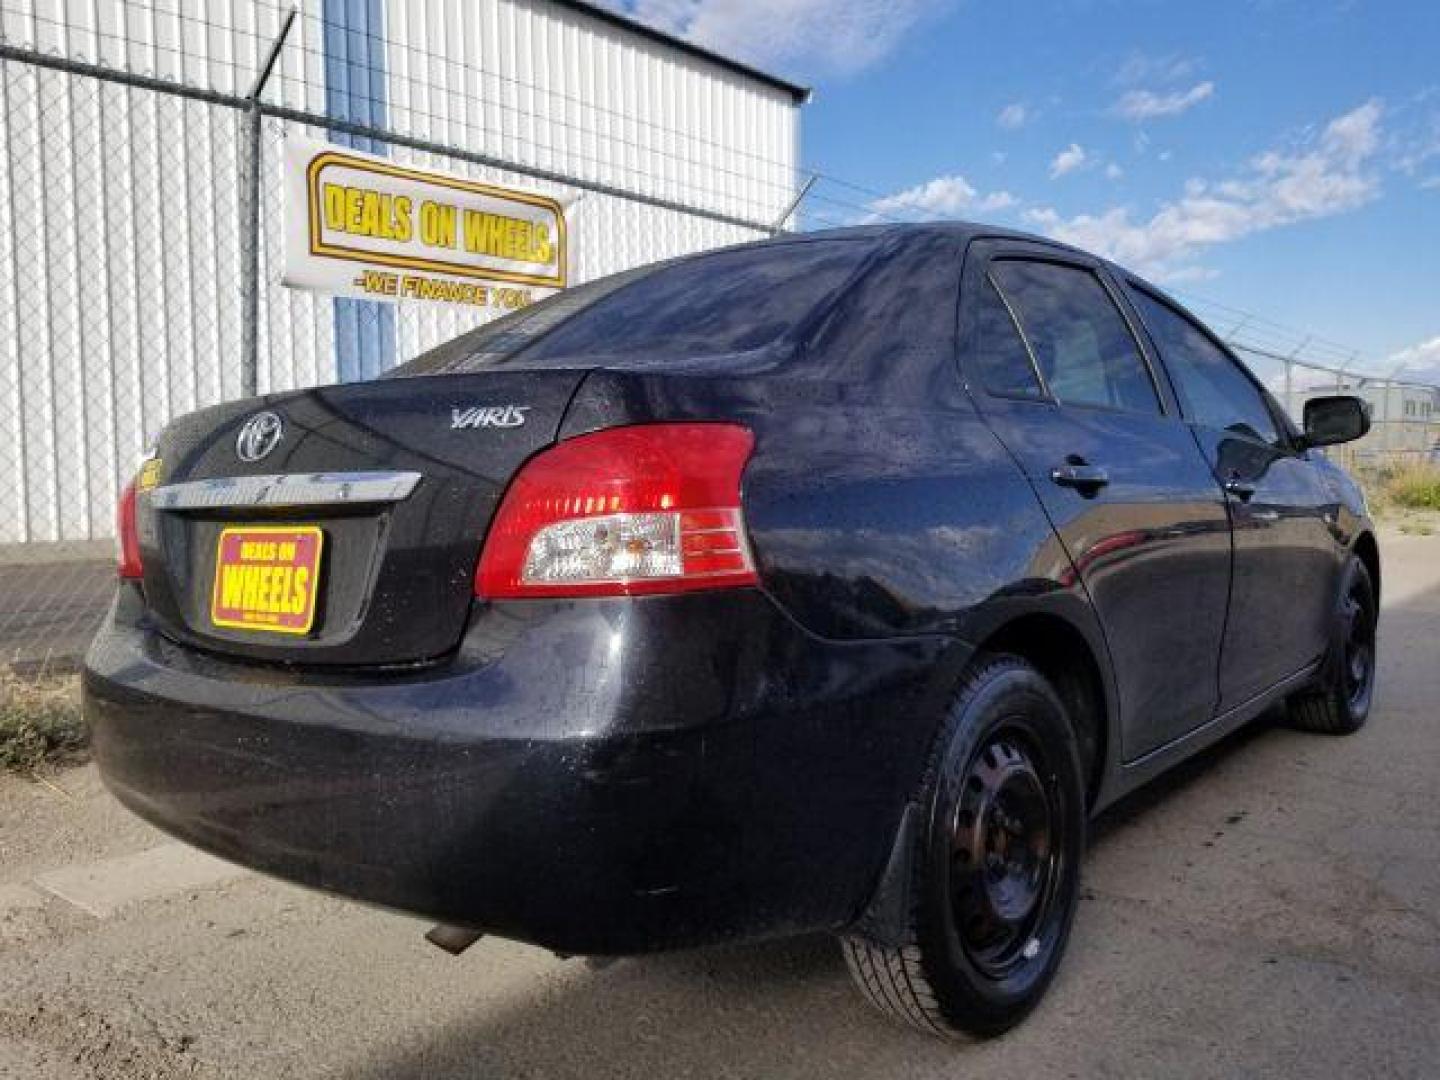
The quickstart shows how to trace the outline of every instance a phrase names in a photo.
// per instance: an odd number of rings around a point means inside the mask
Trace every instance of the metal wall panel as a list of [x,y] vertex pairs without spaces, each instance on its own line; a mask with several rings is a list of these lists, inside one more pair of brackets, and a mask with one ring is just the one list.
[[238,313],[230,300],[239,269],[234,193],[236,116],[232,110],[12,62],[3,63],[0,145],[8,176],[0,219],[7,243],[0,251],[0,276],[11,282],[19,325],[0,342],[0,379],[16,407],[5,415],[6,432],[24,446],[23,489],[0,483],[10,502],[0,504],[0,542],[38,538],[75,539],[109,535],[114,494],[148,435],[174,415],[218,400],[239,389],[224,359],[238,343]]
[[[795,192],[798,112],[792,96],[698,57],[691,56],[574,10],[536,0],[385,0],[390,125],[423,138],[497,154],[509,159],[757,221],[778,221]],[[757,238],[761,233],[610,197],[570,191],[580,197],[572,216],[572,275],[576,283],[652,260]],[[404,359],[483,320],[471,313],[430,305],[411,305],[397,322],[397,355]],[[533,188],[525,177],[392,147],[391,157],[419,166],[445,169],[488,182]]]
[[[242,257],[239,186],[244,160],[243,115],[235,108],[7,60],[0,62],[0,419],[0,520],[0,543],[79,540],[111,536],[114,497],[149,437],[174,416],[239,394]],[[795,190],[798,109],[786,92],[570,8],[535,0],[383,0],[386,124],[395,132],[761,222],[777,221]],[[283,0],[0,0],[0,38],[7,44],[231,95],[247,94],[290,5]],[[331,298],[281,287],[280,141],[289,133],[325,138],[325,132],[267,118],[263,127],[259,386],[262,392],[328,382],[338,377]],[[755,238],[760,232],[592,192],[578,195],[571,232],[573,282],[656,259]],[[325,112],[326,42],[322,0],[304,0],[264,99],[298,110]],[[431,303],[395,305],[395,353],[402,360],[481,321],[475,312]],[[383,152],[400,161],[521,188],[542,186],[521,175],[390,144]]]
[[[234,109],[11,61],[0,64],[0,294],[0,407],[7,451],[0,456],[8,483],[0,483],[0,543],[92,539],[112,535],[114,498],[149,437],[173,416],[239,393],[234,357],[239,348],[238,115]],[[226,93],[245,92],[266,34],[279,26],[281,4],[143,4],[49,0],[3,0],[0,31],[6,44]]]

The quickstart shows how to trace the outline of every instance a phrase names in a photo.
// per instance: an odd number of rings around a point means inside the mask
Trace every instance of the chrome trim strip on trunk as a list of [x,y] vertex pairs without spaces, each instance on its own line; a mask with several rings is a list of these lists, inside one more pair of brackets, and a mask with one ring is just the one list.
[[273,474],[199,480],[161,486],[148,494],[154,509],[171,511],[255,507],[281,507],[400,502],[408,497],[422,478],[420,473],[405,471],[370,471],[362,472],[299,474]]

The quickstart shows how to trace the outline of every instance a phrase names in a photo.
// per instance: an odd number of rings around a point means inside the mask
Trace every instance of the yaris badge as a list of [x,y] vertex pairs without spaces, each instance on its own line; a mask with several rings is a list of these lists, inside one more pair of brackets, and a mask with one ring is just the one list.
[[236,444],[236,454],[241,461],[249,463],[257,462],[270,454],[283,438],[283,422],[277,414],[267,411],[256,414],[247,420],[238,433]]
[[488,428],[511,428],[523,425],[526,420],[525,413],[532,407],[511,404],[502,406],[481,406],[465,408],[455,408],[451,409],[452,430]]

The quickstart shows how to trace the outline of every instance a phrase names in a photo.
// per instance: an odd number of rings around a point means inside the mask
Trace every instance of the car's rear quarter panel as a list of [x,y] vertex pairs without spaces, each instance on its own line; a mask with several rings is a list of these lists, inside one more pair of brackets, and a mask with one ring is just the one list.
[[962,382],[956,355],[962,244],[942,232],[918,235],[881,253],[867,275],[815,332],[811,346],[794,356],[688,370],[598,370],[578,390],[562,425],[562,439],[616,424],[686,419],[735,420],[754,430],[757,447],[743,479],[746,521],[766,588],[806,627],[829,638],[854,638],[940,633],[975,643],[1017,609],[1035,604],[1084,605],[1068,560],[1028,482],[975,407]]

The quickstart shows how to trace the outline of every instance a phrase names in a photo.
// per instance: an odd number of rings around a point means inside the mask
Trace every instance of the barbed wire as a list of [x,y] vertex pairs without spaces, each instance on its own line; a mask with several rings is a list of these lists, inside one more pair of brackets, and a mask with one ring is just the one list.
[[[667,121],[663,115],[641,116],[555,84],[537,82],[477,65],[404,39],[407,23],[401,18],[387,31],[343,23],[322,12],[300,10],[275,72],[276,99],[325,97],[336,71],[347,85],[346,103],[359,115],[385,113],[385,126],[420,133],[439,142],[499,144],[539,166],[560,161],[589,177],[623,177],[648,194],[677,190],[756,219],[785,206],[810,177],[817,182],[796,210],[796,221],[826,227],[928,219],[964,220],[958,215],[888,205],[894,194],[814,166],[799,167],[789,161]],[[198,13],[179,0],[127,0],[114,6],[108,19],[86,7],[59,19],[34,4],[0,3],[0,41],[54,44],[59,51],[92,56],[95,62],[223,91],[246,87],[288,8],[280,2],[253,4],[247,18],[233,10],[228,20]],[[1361,350],[1176,285],[1169,289],[1206,318],[1223,337],[1278,360],[1376,378],[1384,376]],[[186,51],[187,43],[210,33],[229,36],[230,46],[196,57]],[[389,71],[385,92],[368,92],[374,69],[371,56],[383,50]],[[677,108],[663,93],[635,100],[661,110]],[[330,35],[343,42],[343,52],[324,52],[314,44]],[[536,100],[551,103],[550,109],[533,109]],[[568,51],[553,66],[562,73]],[[509,39],[521,32],[510,24]],[[659,67],[661,85],[669,76]]]
[[[656,191],[678,183],[703,198],[724,204],[763,205],[739,196],[727,182],[772,191],[779,202],[789,197],[807,177],[861,197],[863,201],[839,197],[816,187],[797,209],[801,220],[827,226],[937,218],[960,221],[956,215],[882,206],[895,195],[818,168],[798,169],[786,162],[655,119],[644,118],[558,88],[475,66],[386,34],[336,21],[321,13],[299,12],[300,31],[282,51],[276,80],[306,95],[329,88],[315,85],[317,76],[328,80],[337,67],[351,75],[348,99],[357,112],[385,109],[388,124],[400,113],[414,126],[523,143],[531,161],[562,159],[598,176],[619,168],[633,177],[638,160],[650,163],[642,173],[642,190]],[[16,40],[14,26],[25,27],[36,45],[44,38],[90,46],[99,61],[108,42],[121,48],[120,67],[131,67],[131,56],[149,57],[148,74],[170,67],[179,80],[195,82],[191,68],[230,69],[233,85],[242,85],[254,72],[253,58],[272,42],[274,29],[260,29],[268,14],[277,26],[283,5],[255,5],[253,25],[204,17],[175,4],[132,0],[117,7],[116,25],[149,24],[149,40],[106,30],[98,16],[91,26],[49,16],[34,5],[0,4],[0,40]],[[1362,351],[1177,286],[1170,290],[1207,314],[1224,337],[1274,359],[1379,378],[1362,359]],[[358,41],[362,52],[381,48],[404,76],[385,81],[392,93],[355,95],[355,86],[367,86],[375,71],[370,60],[351,57]],[[188,35],[216,30],[246,43],[225,53],[211,50],[195,65],[184,49]],[[520,103],[527,94],[607,120],[603,130],[552,113],[540,116]],[[626,134],[636,131],[717,152],[696,158]],[[714,161],[716,154],[787,174],[785,179],[761,176]],[[325,54],[308,43],[328,34],[338,34],[345,43],[345,55]],[[564,146],[536,136],[536,127],[575,136]],[[509,88],[512,101],[476,91],[476,85]],[[418,77],[417,69],[435,73],[429,78]],[[701,173],[712,182],[696,182]]]
[[[632,95],[660,100],[638,116],[639,102],[586,100],[578,82],[547,86],[305,14],[261,103],[252,106],[247,95],[286,9],[270,1],[228,7],[232,25],[159,0],[69,5],[64,18],[14,0],[0,2],[0,191],[0,348],[0,404],[20,436],[0,443],[0,535],[10,550],[0,562],[0,659],[73,654],[100,616],[112,493],[155,428],[181,412],[243,395],[233,359],[254,334],[261,392],[378,374],[386,366],[477,325],[480,312],[414,304],[339,306],[328,296],[283,288],[282,146],[288,136],[358,135],[398,162],[509,182],[518,176],[584,189],[596,200],[577,216],[575,250],[588,277],[770,233],[793,203],[800,229],[963,218],[898,204],[893,193],[791,159],[786,123],[761,137],[743,132],[744,109],[690,130],[677,120],[689,106],[665,98],[667,79]],[[1178,288],[1279,386],[1328,378],[1383,381],[1354,349]],[[256,220],[248,232],[240,223],[246,197],[237,180],[253,164],[261,173]],[[391,62],[383,93],[363,52],[383,45]],[[356,52],[325,55],[316,38],[341,33]],[[234,118],[247,112],[261,118],[252,149]],[[64,283],[83,279],[85,304],[66,299]],[[567,53],[533,69],[538,79],[575,58]],[[237,282],[259,293],[252,318]],[[643,244],[626,233],[646,213]],[[331,93],[336,80],[355,83],[348,96]],[[199,59],[186,49],[207,34]]]

